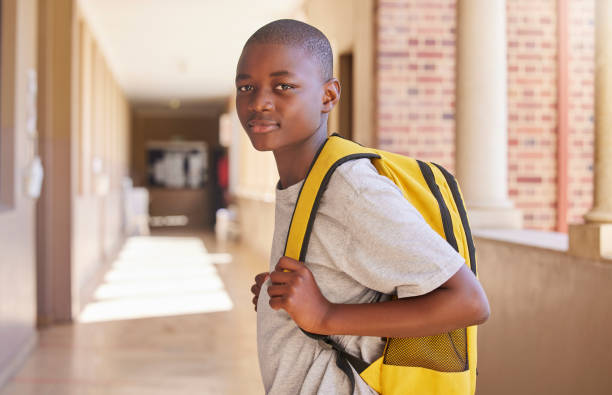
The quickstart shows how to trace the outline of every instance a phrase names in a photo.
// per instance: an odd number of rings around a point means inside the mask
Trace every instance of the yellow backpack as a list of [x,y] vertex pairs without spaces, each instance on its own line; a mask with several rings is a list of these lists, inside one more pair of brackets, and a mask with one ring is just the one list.
[[[455,178],[439,165],[424,162],[396,154],[364,147],[337,135],[331,135],[317,154],[301,189],[292,218],[285,249],[285,255],[301,262],[305,260],[310,234],[320,199],[333,172],[339,165],[349,160],[361,158],[369,158],[380,174],[389,178],[398,186],[407,200],[419,211],[430,226],[464,257],[466,264],[476,274],[475,250],[461,193]],[[370,365],[347,353],[329,337],[305,332],[309,336],[318,340],[322,346],[337,350],[337,364],[348,376],[354,387],[354,378],[350,365],[356,370],[368,385],[381,394],[454,395],[475,394],[477,353],[476,346],[477,326],[470,326],[439,335],[416,338],[388,338],[382,356]]]

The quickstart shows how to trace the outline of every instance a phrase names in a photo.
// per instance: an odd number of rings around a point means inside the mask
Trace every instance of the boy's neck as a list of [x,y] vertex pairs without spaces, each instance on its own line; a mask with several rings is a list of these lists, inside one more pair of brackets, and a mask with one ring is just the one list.
[[274,151],[274,154],[280,180],[280,188],[284,189],[301,181],[304,180],[318,150],[327,138],[327,129],[326,127],[319,130],[307,139],[297,144]]

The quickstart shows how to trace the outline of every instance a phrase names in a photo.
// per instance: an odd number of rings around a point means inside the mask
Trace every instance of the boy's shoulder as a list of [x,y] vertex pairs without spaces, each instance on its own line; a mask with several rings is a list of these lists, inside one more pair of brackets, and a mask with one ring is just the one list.
[[326,212],[337,210],[336,216],[341,216],[340,222],[345,223],[349,221],[357,222],[362,225],[369,220],[373,221],[390,220],[403,216],[406,220],[424,222],[423,217],[412,204],[405,198],[403,193],[397,185],[389,178],[380,174],[369,159],[363,158],[348,161],[342,164],[337,168],[330,179],[327,189],[323,195],[322,203]]
[[339,192],[336,190],[344,190],[356,197],[366,192],[371,191],[381,192],[387,190],[390,192],[402,193],[399,189],[391,180],[384,176],[380,175],[369,158],[362,158],[348,161],[342,164],[336,169],[331,178],[329,183],[328,190]]

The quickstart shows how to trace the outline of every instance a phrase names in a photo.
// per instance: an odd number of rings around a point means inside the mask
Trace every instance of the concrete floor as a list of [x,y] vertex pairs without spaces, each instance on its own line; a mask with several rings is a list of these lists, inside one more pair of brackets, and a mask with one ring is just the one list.
[[[174,234],[169,236],[197,236],[188,240],[192,244],[201,239],[207,247],[203,254],[214,259],[226,257],[218,253],[227,252],[232,256],[231,262],[202,264],[205,259],[180,266],[191,259],[184,255],[184,248],[177,249],[172,259],[161,259],[150,265],[139,279],[153,273],[163,273],[162,267],[186,268],[188,277],[171,280],[168,276],[161,286],[159,280],[139,287],[150,290],[134,296],[134,287],[130,285],[117,292],[117,285],[126,280],[125,272],[134,275],[133,266],[123,266],[123,271],[113,270],[115,276],[107,276],[108,283],[98,289],[100,298],[110,301],[110,310],[93,304],[85,308],[81,318],[89,311],[90,319],[70,325],[56,326],[39,331],[39,343],[17,375],[0,391],[0,395],[129,395],[255,394],[263,394],[256,353],[256,332],[255,315],[251,302],[250,285],[255,274],[267,269],[266,259],[237,244],[218,245],[210,234]],[[131,318],[127,315],[104,319],[91,312],[118,312],[118,304],[151,294],[152,284],[158,290],[163,287],[168,292],[163,296],[155,295],[152,304],[134,310],[148,312],[149,317]],[[169,283],[173,281],[185,288],[192,288],[203,271],[214,276],[202,281],[210,289],[182,291],[182,295],[198,296],[198,303],[180,303],[175,289],[169,300]],[[218,293],[226,296],[220,299],[218,312],[205,302]],[[156,314],[151,307],[178,306],[179,313],[172,313],[172,309]],[[148,254],[161,254],[154,249]]]

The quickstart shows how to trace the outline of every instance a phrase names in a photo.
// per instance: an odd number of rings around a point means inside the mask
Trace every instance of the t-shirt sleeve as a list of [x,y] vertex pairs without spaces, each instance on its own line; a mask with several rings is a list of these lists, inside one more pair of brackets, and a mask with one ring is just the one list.
[[458,253],[439,235],[428,225],[422,216],[389,179],[376,173],[372,165],[373,170],[359,175],[359,181],[355,190],[355,198],[345,206],[349,237],[345,259],[340,260],[341,269],[366,287],[388,294],[396,292],[399,298],[425,294],[437,288],[454,275],[465,262],[463,257]]

